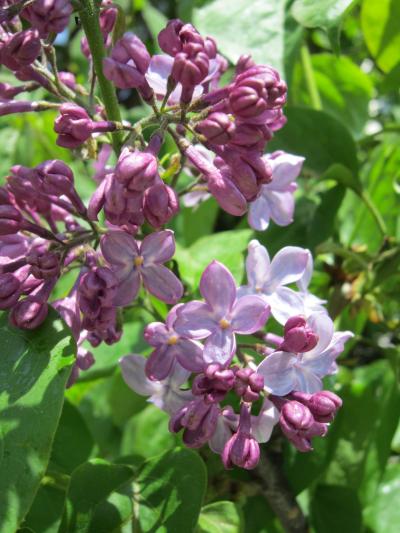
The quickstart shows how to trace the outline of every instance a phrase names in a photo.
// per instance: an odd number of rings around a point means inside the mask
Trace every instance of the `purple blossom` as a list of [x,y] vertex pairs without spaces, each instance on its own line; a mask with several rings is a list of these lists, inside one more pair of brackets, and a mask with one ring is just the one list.
[[296,353],[281,351],[277,351],[267,356],[258,367],[257,371],[263,376],[266,390],[277,396],[284,396],[293,391],[299,391],[309,393],[313,393],[322,389],[322,377],[336,372],[336,365],[335,360],[344,348],[344,343],[354,335],[348,331],[334,333],[333,322],[325,313],[317,313],[308,318],[307,324],[318,337],[318,342],[312,350],[304,353],[300,352]]
[[206,339],[204,350],[204,360],[208,363],[219,363],[224,366],[228,364],[232,358],[236,348],[235,333],[244,334],[250,334],[262,328],[269,315],[269,305],[260,297],[251,295],[237,299],[235,282],[233,276],[226,267],[217,261],[213,261],[204,271],[200,281],[200,292],[206,302],[192,301],[178,309],[175,330],[180,334],[188,338],[199,339]]
[[266,248],[256,240],[249,242],[246,266],[248,285],[241,287],[238,293],[240,297],[249,294],[259,294],[271,307],[271,313],[277,321],[284,324],[292,315],[301,315],[304,307],[301,297],[293,290],[285,286],[299,280],[305,271],[309,255],[307,250],[297,247],[285,247],[280,250],[271,261]]
[[158,322],[152,323],[145,327],[144,335],[145,339],[151,346],[155,348],[147,360],[145,370],[149,379],[158,381],[166,379],[171,373],[175,365],[176,361],[184,368],[192,372],[201,372],[204,365],[202,354],[203,348],[201,344],[195,341],[183,338],[178,335],[174,329],[174,325],[177,315],[177,310],[184,304],[179,304],[171,309],[166,318],[165,324]]
[[225,468],[229,469],[236,465],[246,469],[252,469],[256,467],[259,461],[260,455],[260,449],[257,440],[252,436],[251,423],[251,417],[249,409],[246,404],[242,404],[241,409],[239,423],[237,430],[227,442],[224,447],[222,454],[222,458]]
[[23,10],[21,16],[29,21],[34,29],[35,27],[39,32],[41,37],[47,37],[49,33],[60,33],[66,28],[73,10],[72,6],[69,0],[36,0]]
[[159,231],[146,236],[141,243],[125,232],[116,230],[108,233],[101,238],[101,249],[104,256],[116,274],[119,284],[113,305],[121,306],[129,304],[138,294],[141,282],[152,295],[169,304],[175,304],[183,295],[183,286],[179,280],[163,263],[170,260],[175,252],[175,244],[173,232],[169,230]]
[[294,199],[293,194],[297,187],[295,181],[301,170],[304,159],[305,158],[282,152],[276,152],[264,157],[268,162],[272,169],[272,182],[262,185],[260,194],[257,199],[250,204],[248,217],[249,225],[259,231],[263,231],[267,229],[271,218],[278,226],[285,226],[289,224],[293,221],[294,206]]

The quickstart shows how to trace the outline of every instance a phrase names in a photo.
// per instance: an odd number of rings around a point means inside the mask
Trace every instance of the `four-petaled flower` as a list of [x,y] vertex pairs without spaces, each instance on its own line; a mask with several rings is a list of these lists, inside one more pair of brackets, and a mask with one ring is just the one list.
[[162,264],[173,257],[175,250],[174,234],[170,229],[153,233],[145,237],[140,243],[124,231],[117,230],[109,232],[101,238],[101,249],[104,256],[111,266],[119,282],[116,295],[114,301],[114,305],[123,306],[128,304],[137,296],[142,281],[144,286],[152,295],[169,304],[175,304],[183,295],[183,286],[174,273]]
[[260,296],[250,295],[237,299],[236,295],[237,291],[233,276],[226,267],[217,261],[213,261],[205,270],[200,281],[200,292],[206,302],[193,300],[178,309],[174,330],[184,337],[195,339],[206,339],[203,356],[206,363],[219,363],[223,365],[229,364],[235,352],[236,346],[235,333],[244,334],[251,334],[263,327],[269,315],[269,306]]

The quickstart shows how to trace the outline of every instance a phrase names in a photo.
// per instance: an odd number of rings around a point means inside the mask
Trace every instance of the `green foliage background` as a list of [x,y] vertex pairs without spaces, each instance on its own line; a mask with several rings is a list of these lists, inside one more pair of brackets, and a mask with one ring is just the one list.
[[[243,275],[243,256],[248,240],[255,236],[273,253],[286,244],[311,248],[317,262],[312,289],[326,300],[339,330],[351,329],[357,335],[341,357],[339,376],[326,384],[344,398],[344,406],[325,439],[316,440],[314,453],[301,454],[274,436],[271,446],[282,451],[285,476],[309,519],[312,531],[319,533],[397,533],[400,522],[400,482],[399,299],[400,227],[398,214],[400,203],[400,3],[396,0],[176,0],[119,0],[127,27],[144,39],[150,50],[158,50],[154,37],[169,18],[178,17],[194,23],[202,33],[216,37],[221,52],[233,63],[241,53],[251,53],[258,62],[275,65],[289,84],[288,122],[269,145],[270,150],[281,149],[307,157],[297,193],[295,222],[287,228],[272,227],[257,235],[246,224],[219,211],[211,199],[194,212],[185,208],[174,223],[178,246],[176,258],[181,277],[188,286],[195,287],[203,269],[214,257],[224,262],[240,282]],[[127,353],[147,353],[142,338],[143,325],[152,319],[144,310],[133,310],[126,316],[125,333],[119,344],[95,350],[97,364],[63,395],[75,348],[66,328],[53,313],[38,331],[27,333],[9,329],[4,315],[0,322],[2,345],[0,372],[0,532],[48,533],[63,532],[132,532],[275,533],[283,530],[251,472],[224,471],[218,458],[206,449],[198,453],[182,448],[179,438],[167,432],[167,416],[130,391],[123,381],[116,360]],[[70,151],[55,146],[53,111],[40,114],[2,117],[0,121],[0,175],[5,177],[11,164],[33,165],[57,157],[72,165],[82,197],[88,199],[94,188],[92,162],[73,160]],[[58,47],[59,62],[85,82],[88,66],[78,47],[82,34],[72,17],[67,43]],[[131,98],[123,104],[123,116],[131,121],[144,115],[138,100]],[[57,298],[66,295],[71,279],[57,289]],[[1,82],[12,78],[2,69]],[[163,303],[158,310],[167,313]],[[40,90],[32,98],[40,99]]]

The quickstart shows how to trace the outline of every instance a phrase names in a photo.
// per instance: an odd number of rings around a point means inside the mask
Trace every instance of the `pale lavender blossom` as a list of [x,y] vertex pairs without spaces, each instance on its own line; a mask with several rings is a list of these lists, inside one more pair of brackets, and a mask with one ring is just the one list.
[[294,193],[298,187],[295,181],[300,173],[305,158],[279,151],[263,157],[268,162],[272,169],[272,181],[262,186],[260,194],[254,202],[250,203],[248,217],[248,221],[250,226],[259,231],[263,231],[267,229],[271,218],[278,226],[286,226],[293,222],[294,206]]
[[274,395],[283,396],[293,391],[312,393],[322,390],[322,377],[336,372],[336,359],[343,350],[345,342],[354,335],[348,331],[334,333],[333,321],[324,313],[317,313],[308,318],[307,323],[309,327],[318,337],[318,342],[312,350],[302,353],[294,353],[282,351],[277,351],[267,356],[256,369],[263,376],[266,390]]
[[177,363],[175,363],[173,370],[167,380],[159,381],[154,381],[147,378],[145,371],[146,359],[140,355],[132,354],[121,358],[119,361],[121,367],[123,379],[130,388],[139,395],[148,396],[148,401],[171,415],[175,413],[188,402],[195,399],[190,390],[181,390],[180,387],[186,382],[190,375],[190,372],[186,370]]
[[174,273],[162,264],[172,258],[175,252],[175,244],[173,231],[167,230],[155,232],[145,237],[141,243],[124,231],[109,231],[101,240],[101,249],[104,256],[111,266],[119,282],[115,298],[114,305],[121,306],[127,305],[137,296],[142,281],[144,286],[152,295],[169,304],[175,304],[183,295],[183,286]]
[[299,294],[302,300],[304,308],[302,314],[307,317],[314,313],[321,312],[327,312],[323,304],[326,304],[326,300],[323,300],[312,294],[308,290],[312,275],[313,271],[313,258],[311,252],[308,251],[308,258],[306,268],[303,275],[296,283],[299,290]]
[[269,315],[269,306],[261,297],[250,295],[237,299],[236,294],[237,290],[234,278],[227,268],[217,261],[212,261],[204,271],[200,281],[200,292],[206,302],[192,301],[178,309],[175,329],[179,334],[191,339],[206,339],[204,350],[204,359],[206,363],[219,363],[226,366],[233,357],[236,347],[235,333],[244,334],[251,334],[262,328]]
[[162,380],[168,377],[174,368],[176,360],[183,367],[192,372],[202,372],[204,365],[202,356],[203,348],[199,342],[183,338],[178,335],[174,329],[174,323],[177,317],[177,311],[184,304],[179,304],[171,309],[166,318],[165,324],[160,322],[153,322],[146,326],[144,333],[144,338],[151,346],[155,348],[147,360],[146,365],[146,375],[152,380]]
[[249,242],[246,266],[248,285],[240,287],[238,291],[239,298],[249,294],[258,294],[270,305],[272,314],[279,323],[284,324],[291,316],[303,314],[303,302],[301,296],[293,290],[285,286],[300,280],[306,268],[309,255],[307,250],[297,247],[285,247],[280,250],[271,261],[267,249],[256,240]]

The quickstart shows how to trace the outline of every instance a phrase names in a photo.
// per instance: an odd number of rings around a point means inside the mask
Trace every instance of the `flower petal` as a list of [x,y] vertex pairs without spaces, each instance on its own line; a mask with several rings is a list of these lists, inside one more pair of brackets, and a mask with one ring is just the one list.
[[180,339],[176,345],[172,346],[173,352],[176,358],[182,367],[192,372],[200,372],[204,369],[203,351],[203,347],[201,343],[195,341],[184,339]]
[[308,257],[308,251],[299,247],[288,246],[281,249],[274,257],[271,263],[269,278],[267,282],[266,287],[269,292],[273,292],[278,286],[289,284],[299,280],[304,273],[307,265]]
[[172,271],[162,265],[156,264],[151,265],[146,265],[146,267],[142,267],[141,272],[145,288],[153,295],[157,298],[169,304],[175,304],[183,296],[183,288],[182,284]]
[[296,369],[296,379],[295,390],[311,394],[322,390],[323,386],[321,379],[313,372],[306,366],[302,365]]
[[100,242],[101,250],[106,260],[113,265],[124,265],[132,262],[133,258],[139,255],[139,248],[134,238],[124,231],[114,230],[108,232],[102,237]]
[[310,281],[312,276],[313,270],[313,258],[311,253],[309,250],[305,250],[308,252],[307,262],[305,270],[303,274],[299,280],[297,281],[297,285],[300,290],[304,292],[307,292]]
[[171,259],[175,252],[175,245],[174,232],[170,230],[166,230],[162,231],[154,232],[145,237],[140,246],[140,252],[144,259],[144,267],[152,263],[161,264]]
[[273,316],[280,324],[284,325],[289,318],[298,315],[304,315],[304,305],[300,294],[287,287],[278,287],[274,293],[263,296],[271,307],[271,312]]
[[286,226],[293,222],[293,217],[295,205],[294,197],[292,192],[286,192],[270,191],[268,198],[271,218],[277,225],[282,226]]
[[158,347],[159,346],[167,343],[171,334],[165,324],[160,322],[154,322],[147,325],[144,331],[144,337],[147,343],[154,347]]
[[166,379],[170,374],[172,370],[175,359],[175,355],[170,346],[165,345],[159,347],[155,349],[147,359],[145,368],[146,374],[152,381],[160,381]]
[[217,327],[217,323],[210,307],[204,302],[194,300],[180,307],[177,312],[177,318],[174,324],[174,330],[180,335],[187,338],[196,339],[201,339],[210,335],[213,330]]
[[272,433],[273,428],[277,423],[279,419],[279,412],[272,403],[271,401],[266,398],[263,403],[262,407],[258,415],[259,416],[252,416],[252,434],[255,439],[260,443],[264,443],[268,441]]
[[235,281],[231,273],[224,265],[217,261],[212,261],[207,267],[203,273],[200,282],[199,289],[201,294],[206,301],[216,314],[218,318],[221,318],[228,314],[231,310],[236,298],[236,286]]
[[329,316],[325,313],[315,313],[308,318],[307,322],[309,326],[318,336],[318,343],[312,350],[307,353],[310,358],[314,355],[320,354],[328,347],[332,340],[334,331],[334,326],[332,321]]
[[267,356],[260,364],[257,369],[257,372],[261,374],[264,378],[265,387],[269,392],[278,396],[283,396],[289,393],[295,389],[296,381],[296,374],[294,366],[298,359],[294,354],[279,351]]
[[271,189],[278,190],[283,190],[298,177],[301,171],[305,158],[293,154],[283,153],[275,157],[266,159],[272,168],[272,174]]
[[242,296],[235,304],[232,311],[231,329],[240,334],[250,334],[257,331],[263,327],[270,313],[270,307],[264,299],[256,295]]
[[262,187],[260,195],[257,199],[250,203],[249,207],[248,216],[248,222],[251,227],[258,231],[265,231],[268,227],[271,216],[270,217],[270,212],[269,203],[264,193]]
[[236,344],[235,335],[227,329],[217,328],[206,340],[203,353],[204,361],[209,364],[214,363],[218,363],[224,366],[230,363],[236,349]]
[[255,289],[261,289],[269,277],[270,263],[270,259],[266,248],[260,244],[257,240],[251,240],[248,246],[248,254],[246,260],[246,268],[248,283],[251,286]]
[[189,379],[190,375],[190,371],[189,371],[181,366],[180,364],[176,362],[174,366],[171,374],[168,380],[168,383],[171,388],[178,388],[182,385]]
[[[124,306],[129,304],[136,298],[140,288],[140,276],[137,270],[131,270],[126,277],[119,282],[115,296],[113,302],[114,306]],[[116,273],[118,278],[122,271]]]
[[160,384],[150,381],[145,374],[146,359],[139,355],[133,354],[121,358],[119,361],[121,368],[123,379],[129,387],[137,393],[144,396],[148,396],[153,394],[159,390]]
[[150,62],[148,69],[145,75],[147,82],[157,95],[162,96],[166,95],[167,87],[167,82],[168,78],[171,73],[174,60],[171,56],[165,55],[153,55]]

